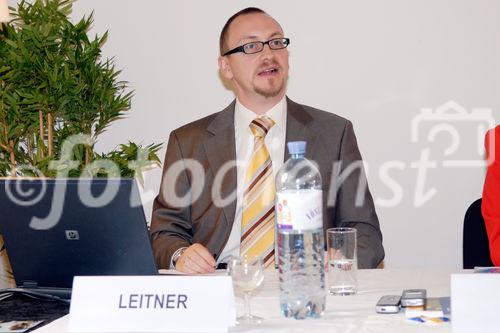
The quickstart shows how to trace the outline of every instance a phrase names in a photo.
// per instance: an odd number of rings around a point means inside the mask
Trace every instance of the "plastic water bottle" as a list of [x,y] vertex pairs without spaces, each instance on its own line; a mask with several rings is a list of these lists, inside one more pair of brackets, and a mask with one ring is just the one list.
[[287,143],[290,157],[276,175],[276,215],[278,264],[280,287],[280,300],[281,310],[284,316],[299,319],[310,317],[318,318],[324,313],[326,298],[324,263],[324,245],[322,207],[322,196],[321,177],[317,166],[312,162],[304,157],[306,149],[306,142],[300,141]]

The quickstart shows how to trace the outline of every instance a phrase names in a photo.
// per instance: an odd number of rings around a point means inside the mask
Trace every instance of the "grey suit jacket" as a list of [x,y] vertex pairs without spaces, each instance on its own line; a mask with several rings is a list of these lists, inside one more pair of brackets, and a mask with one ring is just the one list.
[[[164,165],[163,179],[159,194],[154,202],[151,229],[152,244],[156,260],[159,268],[168,268],[173,253],[181,247],[187,247],[194,243],[200,243],[208,248],[216,257],[220,255],[229,237],[235,215],[236,200],[222,208],[214,204],[211,192],[215,177],[223,164],[236,160],[234,124],[234,115],[235,101],[222,111],[193,122],[174,130],[170,135]],[[362,167],[354,167],[342,183],[339,177],[353,163],[362,161],[351,122],[339,116],[296,103],[287,98],[287,108],[286,141],[307,141],[306,158],[313,160],[318,164],[323,182],[323,208],[324,230],[331,227],[342,226],[355,227],[358,231],[358,267],[363,268],[374,268],[384,259],[381,231],[371,195],[367,187],[365,191],[358,192],[358,183],[367,181]],[[166,183],[173,187],[179,197],[189,192],[194,180],[191,173],[184,170],[174,179],[165,179],[166,171],[174,162],[188,159],[196,159],[203,167],[205,184],[199,198],[186,207],[174,207],[165,195]],[[225,198],[234,191],[237,185],[237,175],[236,168],[231,168],[223,178],[221,196]],[[363,205],[354,204],[357,198]]]

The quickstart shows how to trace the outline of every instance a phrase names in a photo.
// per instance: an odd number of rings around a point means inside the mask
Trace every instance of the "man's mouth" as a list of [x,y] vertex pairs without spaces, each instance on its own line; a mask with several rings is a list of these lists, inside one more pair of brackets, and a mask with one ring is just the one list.
[[278,67],[275,66],[273,67],[266,68],[258,73],[259,76],[268,76],[277,74],[279,71]]

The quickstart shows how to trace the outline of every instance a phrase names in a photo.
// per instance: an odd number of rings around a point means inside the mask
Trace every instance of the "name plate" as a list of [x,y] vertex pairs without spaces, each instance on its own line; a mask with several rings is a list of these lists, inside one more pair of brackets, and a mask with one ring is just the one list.
[[470,274],[453,274],[451,278],[451,320],[453,333],[468,333],[472,332],[491,333],[495,333],[499,332],[498,317],[500,306],[500,274],[492,273],[474,273]]
[[229,326],[234,326],[236,314],[231,276],[160,276],[78,276],[74,277],[68,328],[70,332],[98,332],[102,333],[115,332],[227,332]]

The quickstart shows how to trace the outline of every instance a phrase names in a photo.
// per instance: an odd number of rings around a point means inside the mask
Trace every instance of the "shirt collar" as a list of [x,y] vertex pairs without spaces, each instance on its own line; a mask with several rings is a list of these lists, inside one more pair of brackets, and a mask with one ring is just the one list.
[[[238,129],[242,130],[246,130],[250,131],[249,125],[254,119],[260,116],[244,106],[237,97],[235,107],[235,125]],[[270,129],[285,127],[286,119],[286,114],[287,110],[286,97],[284,96],[281,100],[264,114],[272,119],[276,124]]]

